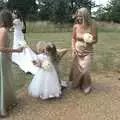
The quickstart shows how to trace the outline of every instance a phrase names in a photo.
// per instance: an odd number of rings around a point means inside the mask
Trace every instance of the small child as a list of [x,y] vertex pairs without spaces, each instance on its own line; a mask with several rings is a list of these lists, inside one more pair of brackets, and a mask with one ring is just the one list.
[[[59,66],[60,62],[63,57],[67,52],[69,50],[65,49],[56,49],[56,47],[53,43],[53,47],[54,55],[56,56],[53,56],[55,60],[53,60],[53,63],[57,72],[59,79],[60,84],[62,88],[63,89],[67,87],[67,82],[60,79],[60,73]],[[38,55],[40,59],[40,56],[42,60],[42,56],[41,55],[44,54],[46,45],[46,42],[42,41],[39,41],[36,46],[37,50],[37,52],[39,55]],[[37,65],[34,60],[33,63]]]
[[[39,54],[38,55],[38,59],[34,61],[33,60],[34,65],[35,65],[40,68],[39,69],[38,71],[33,78],[33,79],[28,88],[28,90],[29,94],[33,96],[34,97],[40,97],[42,99],[47,99],[57,97],[57,98],[61,96],[61,86],[59,80],[59,78],[54,65],[54,62],[56,62],[58,58],[57,59],[56,48],[54,44],[46,44],[48,45],[43,44],[46,46],[42,48],[44,49],[37,49]],[[42,45],[40,44],[36,44],[39,46]],[[41,47],[37,47],[39,48]]]

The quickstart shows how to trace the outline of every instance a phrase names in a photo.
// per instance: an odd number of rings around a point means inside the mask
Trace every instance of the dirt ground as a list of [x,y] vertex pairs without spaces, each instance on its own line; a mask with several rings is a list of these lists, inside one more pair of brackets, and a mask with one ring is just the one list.
[[60,99],[56,99],[48,100],[43,101],[39,99],[34,99],[27,94],[27,87],[26,87],[20,91],[17,97],[18,97],[18,104],[14,109],[10,111],[10,115],[7,119],[6,117],[5,120],[120,120],[120,80],[118,80],[118,78],[120,74],[115,72],[116,73],[108,73],[94,74],[92,75],[93,81],[92,85],[93,89],[91,93],[88,95],[84,95],[79,89],[77,90],[67,90],[64,92],[64,96]]

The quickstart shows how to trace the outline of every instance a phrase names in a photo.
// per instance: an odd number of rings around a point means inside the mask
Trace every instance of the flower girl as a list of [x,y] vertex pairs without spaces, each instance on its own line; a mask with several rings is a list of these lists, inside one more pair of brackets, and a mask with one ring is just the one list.
[[[53,50],[55,53],[56,57],[54,58],[58,58],[54,60],[53,63],[55,68],[58,75],[59,81],[62,88],[61,87],[62,90],[68,86],[68,85],[67,81],[63,80],[61,80],[60,75],[60,69],[59,68],[60,62],[65,54],[67,53],[68,49],[62,48],[64,49],[56,49],[56,47],[53,43]],[[41,56],[40,53],[43,54],[44,53],[44,49],[46,45],[46,42],[42,41],[39,41],[36,46],[37,50],[37,53],[39,53],[39,58]]]
[[36,97],[40,97],[42,99],[56,98],[60,97],[61,93],[61,87],[59,82],[59,78],[54,65],[54,61],[57,61],[58,58],[57,57],[56,48],[54,44],[50,43],[51,44],[47,44],[44,50],[38,55],[38,59],[34,61],[33,60],[34,65],[35,65],[40,68],[39,69],[38,71],[33,78],[31,83],[30,84],[28,88],[28,92],[31,96]]

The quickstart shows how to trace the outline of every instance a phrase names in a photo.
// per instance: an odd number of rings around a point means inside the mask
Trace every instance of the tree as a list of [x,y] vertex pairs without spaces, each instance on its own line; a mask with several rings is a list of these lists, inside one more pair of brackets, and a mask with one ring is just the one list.
[[50,21],[51,20],[57,23],[58,22],[62,23],[67,22],[71,19],[71,13],[69,4],[69,0],[58,0],[60,1],[55,1],[53,6],[52,9],[52,16],[54,17],[50,17]]
[[96,3],[90,0],[70,0],[72,10],[74,11],[72,12],[76,11],[76,9],[83,7],[85,7],[89,9],[91,12],[91,8],[95,7],[96,5],[94,4]]
[[2,0],[0,0],[0,10],[6,7],[6,5],[4,1]]
[[101,21],[109,21],[109,15],[107,11],[103,6],[99,6],[98,10],[94,12],[93,11],[93,15],[94,15],[96,20]]
[[41,20],[49,20],[50,18],[51,15],[52,17],[52,8],[54,1],[55,0],[38,0],[38,8],[40,9],[39,14]]
[[99,18],[99,20],[103,20],[116,22],[120,22],[120,0],[113,0],[109,1],[109,2],[106,7],[100,8],[99,8],[97,12],[99,14],[97,15],[96,13],[97,18]]
[[40,10],[39,14],[41,18],[41,19],[46,20],[44,19],[49,20],[56,22],[57,24],[57,22],[62,23],[66,22],[71,21],[73,12],[77,11],[75,10],[82,7],[87,7],[90,11],[91,9],[91,8],[95,6],[95,3],[93,2],[90,1],[92,0],[39,0],[39,6]]
[[32,14],[36,12],[38,8],[36,2],[36,0],[8,0],[7,7],[11,10],[15,9],[19,9],[21,11],[23,16],[25,16],[29,14]]
[[112,21],[116,22],[120,22],[120,0],[111,0],[108,5],[106,9],[108,12],[109,16],[109,20]]

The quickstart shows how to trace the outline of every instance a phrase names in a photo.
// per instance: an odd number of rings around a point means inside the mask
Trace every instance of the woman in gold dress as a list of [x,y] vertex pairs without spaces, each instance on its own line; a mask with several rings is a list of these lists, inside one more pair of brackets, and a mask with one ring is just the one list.
[[[72,81],[72,87],[75,88],[79,87],[85,94],[89,93],[91,90],[91,78],[90,74],[91,70],[92,54],[93,50],[93,43],[94,45],[97,41],[97,31],[96,26],[93,22],[90,16],[89,12],[87,8],[81,8],[77,10],[76,15],[76,22],[73,27],[72,42],[72,50],[73,62],[70,74],[70,81]],[[83,37],[85,33],[89,33],[93,37],[93,41],[90,43],[85,42],[84,37]]]

